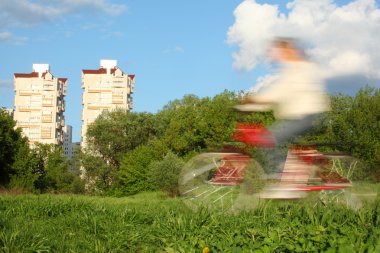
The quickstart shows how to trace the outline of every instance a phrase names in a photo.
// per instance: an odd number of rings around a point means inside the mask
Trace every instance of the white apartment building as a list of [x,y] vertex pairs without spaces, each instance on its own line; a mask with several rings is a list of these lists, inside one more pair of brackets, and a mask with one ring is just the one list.
[[72,134],[72,126],[70,125],[65,125],[62,129],[64,138],[63,147],[63,149],[65,157],[70,158],[72,158],[74,153],[73,152]]
[[30,73],[14,73],[14,88],[15,92],[14,105],[14,119],[16,122],[16,127],[22,128],[23,135],[27,136],[31,145],[37,142],[48,144],[63,144],[63,135],[62,128],[64,125],[65,97],[67,89],[67,78],[57,78],[52,75],[48,64],[33,64],[33,71]]
[[82,102],[83,107],[82,112],[81,144],[82,148],[86,146],[86,134],[89,125],[93,123],[103,110],[112,110],[118,108],[123,108],[129,110],[133,107],[132,95],[134,91],[134,82],[135,76],[126,74],[119,68],[117,66],[117,60],[100,60],[100,68],[96,70],[82,70],[82,87],[83,91]]

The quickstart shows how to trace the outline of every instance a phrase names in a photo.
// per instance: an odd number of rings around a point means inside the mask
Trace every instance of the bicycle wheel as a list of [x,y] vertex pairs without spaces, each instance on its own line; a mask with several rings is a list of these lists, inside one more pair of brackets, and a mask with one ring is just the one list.
[[196,156],[186,163],[181,172],[179,182],[179,188],[180,194],[184,202],[190,207],[195,210],[201,207],[205,207],[209,209],[225,211],[242,207],[242,202],[246,202],[248,198],[254,199],[255,194],[263,187],[264,183],[263,171],[259,165],[248,156],[240,153],[205,153]]
[[325,190],[320,192],[319,197],[323,204],[327,205],[330,204],[336,204],[343,205],[347,207],[352,209],[357,210],[362,207],[362,200],[353,193],[352,188],[355,179],[360,170],[362,165],[359,160],[351,156],[335,154],[324,154],[329,159],[327,163],[322,166],[318,174],[324,184],[329,186],[333,186],[342,187],[335,189],[329,190]]

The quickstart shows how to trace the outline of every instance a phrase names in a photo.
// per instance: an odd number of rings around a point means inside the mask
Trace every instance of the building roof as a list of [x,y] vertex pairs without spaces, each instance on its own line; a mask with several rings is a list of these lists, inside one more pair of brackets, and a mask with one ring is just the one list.
[[128,77],[130,77],[133,81],[135,77],[135,76],[136,75],[128,75]]
[[[33,72],[29,73],[14,73],[14,76],[17,78],[37,78],[39,77],[39,73],[37,72]],[[48,72],[47,70],[46,72],[42,73],[41,77],[44,78],[45,76]]]
[[58,78],[58,80],[64,82],[62,83],[66,83],[67,79],[68,78]]
[[[107,69],[105,68],[100,68],[97,70],[82,70],[82,73],[85,74],[105,74],[107,73]],[[110,72],[111,74],[115,74],[113,73],[115,72],[117,68],[112,68]]]
[[17,78],[33,78],[38,77],[38,72],[33,72],[31,73],[14,73],[14,77]]

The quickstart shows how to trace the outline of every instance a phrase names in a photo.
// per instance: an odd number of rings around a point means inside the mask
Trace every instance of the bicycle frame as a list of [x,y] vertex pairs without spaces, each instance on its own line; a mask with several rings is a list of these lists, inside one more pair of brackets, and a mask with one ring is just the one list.
[[[280,175],[280,182],[283,184],[291,184],[294,191],[317,191],[342,189],[352,186],[349,180],[340,176],[332,180],[328,178],[324,178],[319,171],[319,177],[323,183],[319,185],[308,185],[311,167],[327,163],[329,159],[312,146],[294,146],[289,150],[283,171]],[[248,155],[242,154],[228,154],[223,159],[223,163],[221,164],[211,180],[211,183],[222,185],[236,185],[243,181],[245,169],[251,159]],[[261,124],[256,124],[238,123],[232,138],[233,140],[242,142],[249,146],[264,148],[272,148],[276,145],[273,135]]]

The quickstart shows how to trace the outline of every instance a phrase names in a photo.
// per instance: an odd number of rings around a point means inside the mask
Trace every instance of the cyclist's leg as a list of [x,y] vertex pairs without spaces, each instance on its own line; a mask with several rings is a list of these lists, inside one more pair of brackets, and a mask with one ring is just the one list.
[[281,145],[287,142],[293,138],[301,135],[305,133],[311,129],[314,121],[315,120],[322,114],[312,114],[299,119],[289,120],[279,121],[281,122],[276,123],[271,127],[269,129],[273,135],[277,143],[277,145]]
[[284,152],[284,145],[292,139],[301,135],[309,131],[312,127],[314,120],[318,119],[321,114],[317,113],[319,114],[314,114],[306,116],[300,119],[290,120],[286,120],[275,123],[272,127],[268,128],[275,138],[276,144],[275,148],[273,152],[273,159],[275,168],[278,172],[282,171],[283,165],[286,159],[286,152]]

